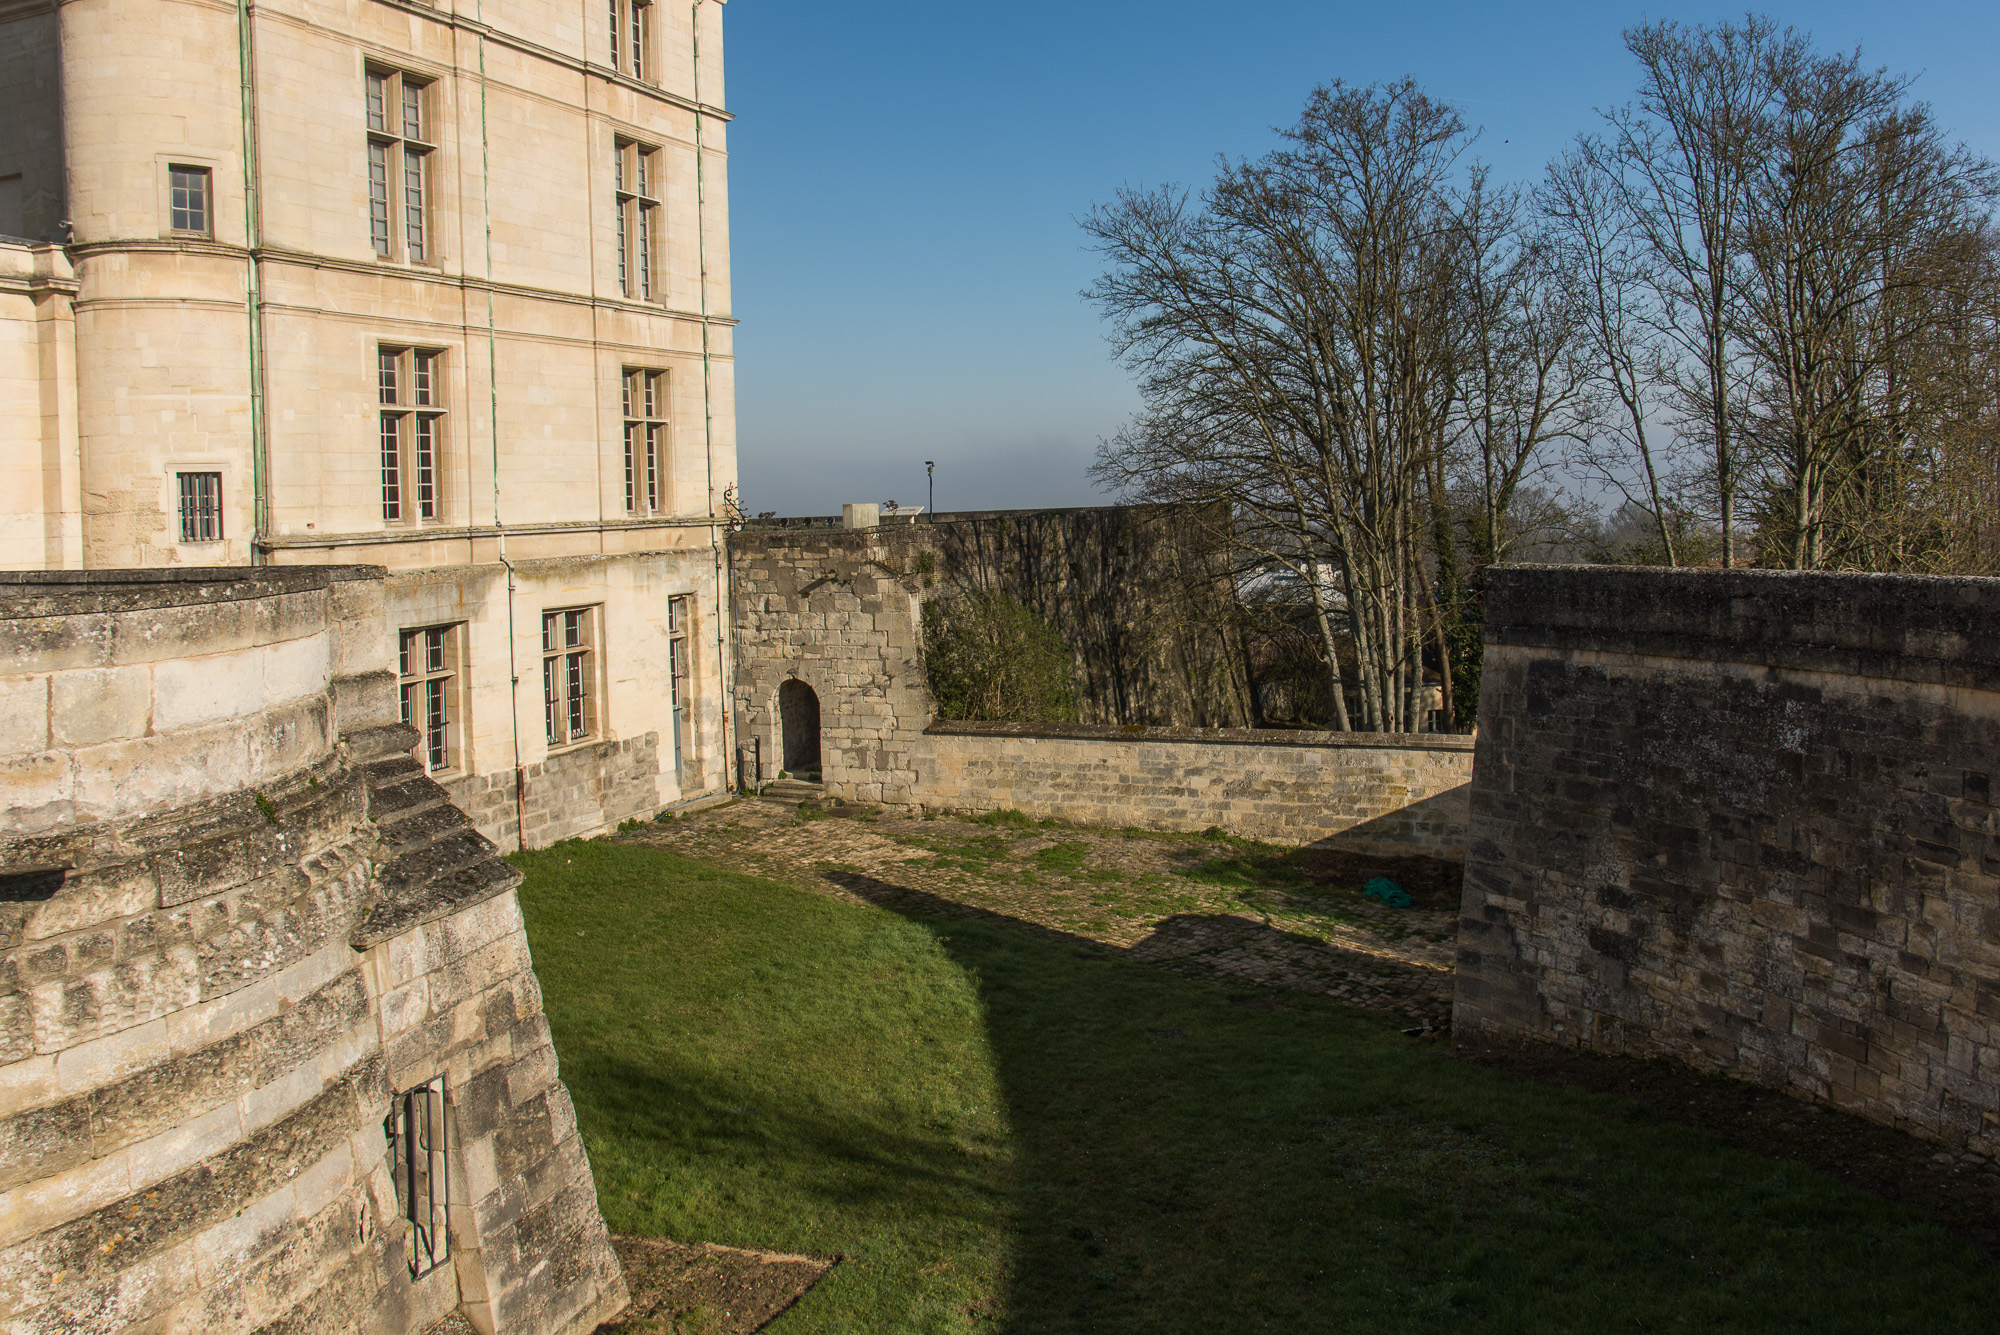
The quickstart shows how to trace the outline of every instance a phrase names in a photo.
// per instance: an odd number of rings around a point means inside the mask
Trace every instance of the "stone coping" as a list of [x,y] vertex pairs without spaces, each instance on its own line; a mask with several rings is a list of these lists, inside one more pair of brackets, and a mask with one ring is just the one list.
[[364,565],[318,565],[275,567],[182,567],[64,571],[0,571],[0,619],[138,611],[216,602],[244,601],[324,589],[338,583],[380,580],[387,574],[383,567]]
[[1103,741],[1134,743],[1179,743],[1276,747],[1405,750],[1470,753],[1476,744],[1471,735],[1301,731],[1277,729],[1205,728],[1151,726],[985,722],[937,720],[926,728],[925,735],[1053,740]]
[[1587,566],[1511,565],[1487,572],[1486,640],[1493,644],[1748,664],[2000,690],[2000,579],[1886,574]]

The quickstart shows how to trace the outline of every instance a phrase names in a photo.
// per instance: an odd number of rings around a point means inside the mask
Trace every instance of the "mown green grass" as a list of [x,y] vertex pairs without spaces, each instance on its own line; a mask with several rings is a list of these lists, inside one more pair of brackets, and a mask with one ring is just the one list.
[[773,1332],[1658,1331],[1991,1331],[2000,1266],[1910,1214],[1794,1166],[1741,1153],[1621,1101],[1525,1083],[1404,1037],[1388,1019],[1289,996],[1279,1012],[1241,1007],[1221,990],[1000,920],[893,913],[718,871],[652,849],[576,843],[524,857],[523,905],[559,1053],[613,1229],[847,1257]]

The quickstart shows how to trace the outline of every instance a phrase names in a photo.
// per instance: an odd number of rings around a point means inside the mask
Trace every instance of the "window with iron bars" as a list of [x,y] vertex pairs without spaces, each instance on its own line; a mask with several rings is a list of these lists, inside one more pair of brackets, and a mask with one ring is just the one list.
[[399,683],[402,721],[422,733],[421,749],[427,771],[435,774],[460,769],[461,730],[458,691],[463,624],[404,630],[399,633]]
[[662,241],[660,226],[661,151],[629,139],[615,138],[614,189],[616,209],[616,241],[619,290],[625,297],[646,301],[655,300],[659,247]]
[[691,710],[690,643],[689,610],[692,600],[685,596],[673,596],[668,599],[670,702],[673,718],[674,764],[677,781],[681,779],[684,762],[684,748],[690,739]]
[[656,370],[625,368],[622,379],[622,403],[624,442],[624,499],[627,512],[635,514],[658,513],[667,509],[665,469],[667,433],[666,374]]
[[441,511],[440,483],[445,411],[442,377],[443,355],[440,350],[380,345],[378,351],[379,439],[383,519],[392,522],[437,520]]
[[436,151],[428,104],[430,82],[402,72],[371,68],[365,72],[370,235],[377,257],[414,263],[433,262],[428,224],[430,156]]
[[546,735],[551,748],[595,737],[598,730],[596,675],[597,607],[583,607],[544,612],[542,620],[542,648],[544,675]]
[[176,475],[178,499],[179,541],[183,543],[217,542],[223,539],[221,487],[221,472],[183,472]]
[[608,7],[611,66],[634,79],[656,81],[652,69],[652,5],[646,0],[607,0]]
[[399,1207],[410,1227],[408,1264],[412,1277],[422,1276],[449,1258],[447,1132],[444,1076],[439,1076],[395,1097],[384,1125]]

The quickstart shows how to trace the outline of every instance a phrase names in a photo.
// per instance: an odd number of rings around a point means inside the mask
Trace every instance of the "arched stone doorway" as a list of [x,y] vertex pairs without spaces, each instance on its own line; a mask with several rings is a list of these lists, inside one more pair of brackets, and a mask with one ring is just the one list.
[[788,679],[779,689],[779,707],[783,769],[796,779],[818,774],[821,768],[820,733],[820,705],[815,691],[805,683],[796,679]]

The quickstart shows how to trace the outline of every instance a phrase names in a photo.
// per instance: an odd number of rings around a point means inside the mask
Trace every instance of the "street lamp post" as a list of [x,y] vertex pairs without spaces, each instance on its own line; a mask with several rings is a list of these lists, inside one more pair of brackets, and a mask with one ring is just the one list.
[[927,512],[929,516],[929,522],[935,524],[935,492],[934,479],[935,461],[926,460],[927,482],[929,490],[929,502],[927,506]]

